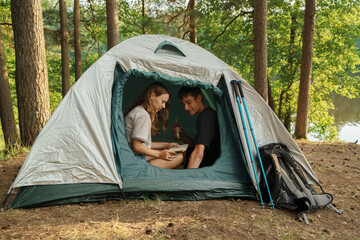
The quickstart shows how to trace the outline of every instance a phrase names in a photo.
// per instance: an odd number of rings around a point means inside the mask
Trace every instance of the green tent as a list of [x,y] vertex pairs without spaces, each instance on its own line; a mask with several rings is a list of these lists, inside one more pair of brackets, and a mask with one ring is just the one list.
[[[302,167],[308,181],[315,186],[319,184],[309,164],[301,151],[277,117],[251,86],[226,64],[204,49],[187,41],[160,35],[142,35],[124,41],[111,49],[90,67],[69,91],[37,138],[9,192],[15,188],[20,189],[9,207],[15,208],[97,201],[105,199],[138,198],[159,198],[165,200],[197,200],[230,197],[256,199],[256,186],[252,167],[246,145],[235,97],[230,84],[230,80],[242,80],[251,119],[253,119],[254,133],[260,147],[269,143],[281,142],[287,145],[298,163]],[[208,105],[217,111],[220,128],[221,142],[221,155],[213,166],[196,169],[162,169],[137,160],[128,145],[125,134],[123,110],[152,82],[161,82],[170,90],[171,98],[169,127],[177,121],[191,134],[195,134],[195,118],[188,115],[177,98],[178,90],[183,86],[193,86],[200,87]],[[153,141],[174,141],[170,127],[166,132],[154,137]]]

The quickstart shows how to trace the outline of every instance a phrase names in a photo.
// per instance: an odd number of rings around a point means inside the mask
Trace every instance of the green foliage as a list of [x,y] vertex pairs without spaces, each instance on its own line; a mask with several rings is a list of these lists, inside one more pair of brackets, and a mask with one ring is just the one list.
[[319,82],[313,82],[310,92],[311,98],[309,109],[309,114],[310,116],[308,129],[311,134],[317,139],[321,141],[328,140],[338,140],[337,131],[336,127],[334,124],[334,116],[330,115],[330,110],[335,109],[329,96],[326,89],[324,92],[319,90],[324,88],[322,88]]
[[200,2],[197,6],[197,10],[200,14],[197,24],[197,30],[198,44],[208,50],[230,65],[240,73],[247,81],[252,82],[252,74],[251,70],[253,67],[253,50],[252,43],[253,39],[252,32],[252,19],[251,6],[245,1],[214,1],[206,0]]
[[[142,14],[142,0],[119,0],[120,41],[142,34],[163,34],[188,39],[188,35],[184,34],[189,30],[189,15],[197,16],[197,33],[198,45],[210,51],[233,68],[251,84],[253,83],[253,1],[243,0],[208,0],[196,1],[196,10],[192,12],[187,11],[187,0],[170,1],[166,0],[145,0],[145,15]],[[333,107],[330,94],[334,92],[349,98],[358,98],[360,94],[360,51],[360,0],[342,0],[336,1],[318,0],[315,31],[312,79],[309,115],[309,132],[324,140],[335,140],[337,136],[333,117],[328,113]],[[276,112],[290,132],[295,123],[300,72],[303,24],[305,1],[291,1],[273,0],[268,3],[268,71]],[[107,50],[106,27],[106,0],[91,0],[89,1],[80,1],[82,64],[83,72]],[[42,0],[43,15],[51,109],[52,113],[62,99],[60,35],[59,4],[57,0]],[[2,26],[2,31],[11,91],[16,121],[18,121],[15,75],[15,55],[11,22],[10,0],[1,0],[0,5],[0,22],[6,24]],[[74,83],[73,6],[73,1],[67,1],[70,54],[70,72],[71,84]],[[3,149],[3,143],[1,138],[0,149]]]
[[[360,1],[328,1],[322,0],[318,2],[316,19],[312,81],[309,117],[309,131],[317,135],[319,139],[328,140],[336,140],[336,129],[333,123],[334,118],[328,114],[332,107],[332,103],[329,97],[332,92],[351,98],[359,97],[360,84],[358,71],[359,61],[359,47],[355,45],[355,40],[360,38]],[[295,122],[300,74],[302,47],[302,36],[305,2],[301,1],[270,1],[268,9],[268,73],[275,105],[275,111],[286,127],[291,131]],[[249,82],[253,83],[252,9],[251,2],[245,1],[208,1],[204,0],[197,4],[197,9],[201,14],[197,24],[198,30],[198,44],[207,49],[232,66]],[[241,12],[243,13],[240,17],[236,18]],[[233,20],[232,24],[228,25]]]
[[313,68],[310,113],[310,123],[309,130],[317,134],[319,139],[330,140],[336,140],[336,130],[333,117],[329,115],[329,110],[333,108],[332,101],[329,95],[333,92],[349,98],[358,98],[360,95],[360,85],[359,70],[356,66],[360,64],[360,53],[354,41],[360,38],[360,6],[358,1],[340,1],[340,3],[330,3],[327,1],[319,1],[315,29]]

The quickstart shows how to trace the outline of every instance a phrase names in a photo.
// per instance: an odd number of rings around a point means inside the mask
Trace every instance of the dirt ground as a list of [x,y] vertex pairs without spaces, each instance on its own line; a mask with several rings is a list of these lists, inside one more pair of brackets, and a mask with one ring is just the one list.
[[[297,221],[294,214],[279,210],[261,209],[258,202],[236,199],[209,200],[192,202],[188,201],[133,200],[127,201],[111,201],[98,203],[58,206],[28,209],[11,209],[0,213],[0,239],[360,239],[360,145],[340,143],[320,143],[300,141],[298,143],[307,158],[324,189],[332,194],[334,198],[334,204],[345,212],[341,216],[328,208],[308,215],[310,225]],[[0,161],[0,202],[4,199],[6,192],[19,170],[26,155],[21,155],[10,159]]]

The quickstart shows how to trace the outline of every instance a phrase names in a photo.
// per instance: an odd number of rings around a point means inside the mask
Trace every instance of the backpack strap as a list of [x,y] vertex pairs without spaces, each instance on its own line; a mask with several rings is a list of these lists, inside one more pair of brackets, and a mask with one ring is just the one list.
[[309,221],[307,217],[306,213],[302,212],[298,214],[297,215],[297,220],[301,222],[303,222],[304,220],[305,224],[309,225]]
[[[295,211],[306,212],[310,210],[312,205],[315,204],[314,200],[312,199],[311,194],[305,186],[300,184],[298,178],[296,178],[296,174],[293,174],[289,168],[283,163],[281,162],[281,169],[282,181],[283,179],[285,187],[288,189],[286,193],[289,195],[291,195],[294,200],[297,204],[297,208],[293,209],[293,211]],[[308,192],[304,191],[304,186],[305,188]],[[282,203],[286,205],[286,202]],[[286,200],[286,198],[283,199]]]
[[285,159],[287,163],[298,175],[301,179],[303,183],[305,183],[308,188],[309,186],[308,182],[303,173],[300,167],[293,157],[294,156],[290,155],[289,150],[285,150],[281,149],[279,152],[280,155]]
[[293,178],[299,185],[306,196],[310,203],[310,208],[305,212],[311,212],[315,211],[320,208],[325,207],[333,201],[333,197],[329,194],[328,193],[320,194],[316,194],[315,192],[311,192],[310,189],[312,189],[307,183],[305,178],[299,166],[293,159],[291,155],[285,151],[280,152],[280,153],[284,158],[291,172],[292,172]]
[[343,214],[343,210],[337,208],[331,203],[326,206],[328,207],[334,211],[338,214],[341,214],[339,215]]
[[[282,175],[281,174],[281,170],[278,158],[276,154],[269,154],[270,159],[271,157],[272,162],[271,167],[274,168],[274,179],[273,186],[271,190],[273,200],[276,201],[275,199],[277,199],[280,191]],[[275,202],[274,204],[276,204]]]
[[325,194],[319,194],[313,195],[315,201],[317,206],[320,207],[325,207],[330,204],[333,200],[333,199],[332,195],[328,193],[323,193]]

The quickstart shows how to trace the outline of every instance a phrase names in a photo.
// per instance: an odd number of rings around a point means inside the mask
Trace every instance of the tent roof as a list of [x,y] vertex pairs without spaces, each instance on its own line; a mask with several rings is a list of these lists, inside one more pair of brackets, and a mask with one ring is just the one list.
[[[235,73],[228,65],[214,55],[199,46],[187,41],[163,35],[140,35],[126,40],[109,50],[108,54],[113,55],[125,70],[136,69],[147,72],[158,72],[169,76],[193,80],[210,83],[216,85],[224,73],[227,72],[232,75]],[[170,54],[166,52],[159,51],[155,53],[155,51],[164,41],[168,42],[177,47],[185,56]]]

